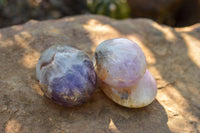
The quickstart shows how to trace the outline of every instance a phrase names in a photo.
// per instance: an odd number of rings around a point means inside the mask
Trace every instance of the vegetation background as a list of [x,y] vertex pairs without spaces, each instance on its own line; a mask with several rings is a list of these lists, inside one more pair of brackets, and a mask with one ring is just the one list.
[[136,18],[141,17],[150,18],[160,23],[170,25],[170,26],[181,27],[191,25],[200,21],[200,0],[150,0],[152,1],[146,0],[0,0],[0,27],[6,27],[11,25],[20,24],[25,22],[31,19],[41,20],[52,19],[56,19],[61,18],[67,16],[83,14],[99,14],[109,16],[113,18],[119,19],[123,19],[131,17]]

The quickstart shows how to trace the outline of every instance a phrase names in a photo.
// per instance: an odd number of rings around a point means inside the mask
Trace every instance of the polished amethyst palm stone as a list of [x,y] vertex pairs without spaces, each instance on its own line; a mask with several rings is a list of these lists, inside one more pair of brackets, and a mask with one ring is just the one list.
[[110,86],[105,83],[101,82],[102,89],[105,94],[115,102],[123,106],[131,108],[138,108],[146,106],[150,104],[155,99],[157,92],[157,85],[155,80],[151,73],[147,70],[146,71],[144,75],[136,84],[126,88],[119,88]]
[[107,84],[111,86],[118,87],[128,87],[133,85],[140,79],[141,79],[144,74],[146,70],[146,59],[144,54],[140,47],[135,43],[133,41],[123,38],[118,38],[114,39],[107,40],[98,45],[98,46],[95,51],[94,59],[97,75],[98,73],[99,78],[105,82]]
[[43,53],[39,60],[36,68],[37,78],[39,81],[42,89],[45,95],[53,100],[57,103],[61,105],[68,106],[74,106],[79,105],[85,102],[91,97],[95,90],[96,80],[96,75],[94,70],[93,65],[88,56],[83,52],[77,49],[67,46],[52,46],[43,52]]
[[122,38],[116,38],[114,39],[107,40],[98,45],[95,51],[93,58],[97,75],[100,80],[100,84],[101,88],[106,95],[112,100],[117,103],[123,106],[131,108],[138,108],[143,107],[148,105],[155,99],[157,92],[157,88],[155,80],[151,74],[146,68],[147,65],[145,56],[141,48],[134,42],[128,39]]

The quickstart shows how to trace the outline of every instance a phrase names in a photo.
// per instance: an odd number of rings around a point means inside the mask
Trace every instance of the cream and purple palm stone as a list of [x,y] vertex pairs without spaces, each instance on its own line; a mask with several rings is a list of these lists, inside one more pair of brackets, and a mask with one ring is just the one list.
[[94,56],[94,64],[97,75],[100,80],[100,84],[101,88],[106,95],[112,100],[117,103],[123,106],[131,108],[138,108],[143,107],[149,105],[153,101],[156,96],[157,92],[157,87],[156,82],[154,78],[151,74],[146,68],[147,62],[146,64],[146,59],[144,53],[138,45],[132,41],[124,38],[117,38],[113,39],[107,40],[101,43],[96,49]]
[[57,103],[61,105],[67,106],[67,107],[80,105],[85,102],[91,97],[95,90],[96,80],[96,76],[94,68],[92,63],[89,58],[84,52],[74,48],[67,46],[52,46],[43,52],[37,64],[36,69],[37,78],[44,93],[47,97],[51,99]]
[[96,73],[100,80],[100,84],[101,88],[106,95],[112,100],[117,103],[123,106],[131,108],[136,108],[143,107],[150,104],[154,99],[156,95],[157,91],[156,81],[148,70],[146,70],[146,59],[144,54],[140,47],[135,43],[130,40],[123,38],[115,38],[117,39],[112,39],[102,42],[96,49],[94,56],[94,69],[93,64],[85,53],[77,49],[67,46],[53,46],[44,51],[37,63],[36,70],[37,78],[45,95],[57,103],[68,107],[80,105],[85,102],[91,97],[95,90],[96,80]]

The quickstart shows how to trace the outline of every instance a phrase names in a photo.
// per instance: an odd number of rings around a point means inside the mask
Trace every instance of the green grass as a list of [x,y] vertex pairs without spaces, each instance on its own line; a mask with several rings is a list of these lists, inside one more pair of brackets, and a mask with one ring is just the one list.
[[99,14],[108,16],[113,18],[120,19],[128,18],[130,15],[130,9],[127,3],[126,4],[126,0],[88,0],[87,3],[88,9],[90,13],[95,14]]

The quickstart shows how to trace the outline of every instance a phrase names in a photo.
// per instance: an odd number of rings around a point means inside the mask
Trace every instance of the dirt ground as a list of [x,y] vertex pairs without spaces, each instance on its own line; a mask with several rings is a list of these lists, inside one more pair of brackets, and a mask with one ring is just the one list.
[[[76,133],[80,132],[87,133],[147,133],[167,133],[171,132],[176,133],[180,132],[185,133],[191,132],[196,133],[200,133],[200,80],[200,23],[189,27],[175,29],[170,27],[158,24],[148,19],[129,19],[121,21],[114,20],[103,16],[87,15],[81,16],[69,17],[58,20],[51,20],[39,22],[32,20],[23,25],[9,27],[9,28],[0,29],[0,120],[0,133]],[[79,107],[68,108],[57,105],[45,97],[39,87],[36,78],[35,66],[42,51],[54,44],[67,44],[85,51],[91,57],[97,45],[101,42],[107,39],[115,38],[117,37],[125,37],[138,43],[143,50],[146,56],[149,70],[154,76],[156,80],[158,88],[158,93],[156,98],[153,103],[146,107],[137,109],[131,109],[122,107],[116,104],[107,98],[99,88],[88,102]]]

